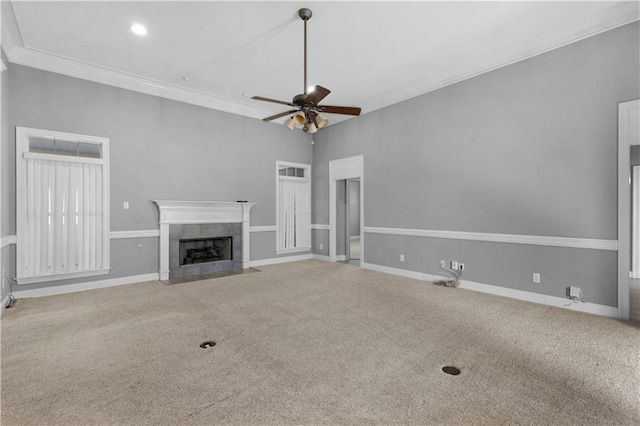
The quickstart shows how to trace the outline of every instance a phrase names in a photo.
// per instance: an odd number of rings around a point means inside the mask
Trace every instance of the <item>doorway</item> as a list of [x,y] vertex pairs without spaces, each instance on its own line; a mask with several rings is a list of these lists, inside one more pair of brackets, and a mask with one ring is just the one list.
[[345,262],[354,265],[360,266],[361,256],[360,199],[360,178],[355,179],[346,179],[345,186],[346,197],[345,210],[346,222],[345,237],[346,257]]
[[361,155],[330,161],[329,166],[329,193],[330,215],[329,221],[330,233],[329,256],[331,262],[344,261],[362,266],[364,262],[365,237],[362,232],[364,224],[364,186],[363,165],[364,157]]
[[[635,268],[632,259],[632,244],[637,240],[638,226],[633,227],[632,220],[634,213],[632,202],[632,187],[633,153],[637,150],[636,146],[640,143],[640,100],[620,103],[618,109],[619,126],[618,131],[618,318],[623,319],[640,319],[640,286],[637,280],[631,278]],[[633,255],[633,259],[637,258],[637,251]]]

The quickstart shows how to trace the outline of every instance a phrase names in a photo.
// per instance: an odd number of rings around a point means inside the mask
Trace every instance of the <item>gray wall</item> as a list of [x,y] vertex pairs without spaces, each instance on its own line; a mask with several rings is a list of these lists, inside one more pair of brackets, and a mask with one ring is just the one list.
[[[311,164],[312,151],[309,139],[283,127],[247,118],[21,66],[10,65],[9,94],[12,100],[9,115],[10,136],[3,144],[3,159],[11,163],[3,165],[4,204],[6,199],[12,211],[15,207],[14,157],[15,125],[99,136],[110,137],[111,231],[158,229],[158,212],[151,200],[160,199],[234,201],[239,200],[257,201],[251,212],[251,225],[275,225],[275,162],[279,160]],[[111,240],[112,273],[95,279],[102,279],[158,272],[158,238]],[[257,259],[275,251],[275,232],[252,234],[251,257]],[[15,216],[3,212],[3,230],[15,234]],[[84,279],[51,283],[56,285],[89,280]],[[130,203],[129,211],[122,208],[124,200]],[[19,289],[35,287],[23,285]]]
[[360,181],[348,181],[349,199],[349,236],[360,236],[360,211],[359,207],[360,197]]
[[[364,154],[364,226],[605,239],[617,240],[617,103],[640,98],[638,22],[625,26],[330,127],[316,134],[314,147],[315,189],[313,223],[328,223],[328,161]],[[465,261],[465,279],[562,297],[568,284],[582,286],[586,301],[617,306],[616,252],[579,249],[553,249],[529,246],[444,240],[365,234],[365,262],[424,272],[437,272],[439,259]],[[543,273],[541,286],[531,283],[532,272]],[[408,260],[401,265],[397,260],[402,252]],[[559,262],[543,253],[555,253]]]

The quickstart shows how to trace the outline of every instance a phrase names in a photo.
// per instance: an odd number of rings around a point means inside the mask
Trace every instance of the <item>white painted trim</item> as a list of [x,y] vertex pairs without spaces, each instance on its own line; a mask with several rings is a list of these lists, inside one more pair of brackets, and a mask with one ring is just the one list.
[[633,206],[632,209],[632,243],[632,253],[635,254],[632,258],[631,273],[631,278],[640,279],[640,165],[638,165],[633,167],[633,183],[634,193],[631,200]]
[[17,46],[6,52],[10,62],[51,72],[133,91],[208,108],[259,119],[272,111],[265,107],[223,97],[174,85],[161,81],[65,57],[25,47]]
[[16,277],[15,279],[18,285],[22,285],[40,283],[54,281],[89,277],[102,275],[106,275],[110,273],[110,269],[106,268],[102,268],[104,269],[91,270],[75,272],[61,273],[53,275],[45,275],[22,277]]
[[630,158],[630,145],[640,144],[640,138],[636,135],[640,134],[640,129],[635,129],[634,133],[630,131],[630,123],[632,122],[629,118],[631,114],[640,114],[640,100],[620,103],[618,107],[618,218],[618,242],[619,246],[618,255],[618,309],[619,319],[630,319],[630,282],[629,273],[631,269],[630,261],[631,239],[631,200],[630,181],[631,177]]
[[273,226],[251,226],[250,228],[250,232],[276,232],[276,225],[271,225]]
[[0,72],[2,72],[6,70],[7,68],[5,63],[0,57]]
[[312,254],[304,254],[306,255],[289,256],[273,258],[255,260],[250,262],[250,267],[256,267],[277,264],[306,260],[309,260],[314,258]]
[[374,227],[364,226],[364,233],[386,234],[393,235],[466,240],[492,242],[537,245],[589,249],[616,251],[618,247],[617,241],[613,240],[593,239],[561,237],[508,234],[484,233],[453,231],[416,229],[392,228]]
[[90,282],[40,288],[36,289],[20,290],[12,292],[15,298],[26,298],[39,297],[62,294],[109,287],[159,280],[158,273],[148,273],[139,275],[115,278]]
[[336,196],[336,181],[344,179],[360,179],[360,234],[362,238],[361,249],[361,259],[364,259],[364,235],[363,231],[364,215],[364,155],[359,155],[350,157],[329,161],[329,226],[330,230],[329,243],[329,257],[331,262],[336,262],[337,242]]
[[118,239],[141,238],[156,238],[160,236],[160,231],[157,229],[153,230],[142,230],[120,231],[113,231],[109,234],[111,239]]
[[277,255],[293,253],[306,252],[307,252],[311,251],[312,247],[298,247],[300,248],[295,248],[287,249],[275,250]]
[[321,255],[317,254],[313,254],[313,259],[316,260],[327,262],[329,262],[329,256]]
[[0,240],[0,249],[3,249],[8,246],[14,244],[16,244],[17,240],[16,235],[7,235],[9,236],[2,237]]
[[335,258],[337,262],[343,262],[347,260],[347,256],[345,255],[336,255]]
[[[571,304],[571,300],[565,298],[524,291],[470,281],[464,280],[460,280],[460,284],[458,288],[496,295],[551,306],[610,317],[618,318],[618,309],[614,307],[591,303],[575,303]],[[423,281],[432,281],[436,279],[441,279],[442,277],[429,274],[367,263],[362,263],[362,268],[371,270]]]
[[312,230],[324,230],[328,231],[330,230],[330,226],[327,224],[312,224],[311,227]]

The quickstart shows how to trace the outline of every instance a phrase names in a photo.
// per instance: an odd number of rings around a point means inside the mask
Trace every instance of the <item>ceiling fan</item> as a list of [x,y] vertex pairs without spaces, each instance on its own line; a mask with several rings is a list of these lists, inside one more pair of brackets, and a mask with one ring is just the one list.
[[325,127],[328,123],[328,119],[320,113],[326,113],[341,114],[359,116],[362,108],[356,107],[321,105],[317,104],[322,101],[331,91],[319,85],[311,89],[307,85],[307,22],[312,16],[312,11],[307,8],[301,8],[298,12],[299,17],[304,21],[304,93],[296,95],[291,102],[282,101],[253,95],[252,99],[276,103],[290,106],[296,108],[291,110],[268,117],[263,119],[263,121],[270,121],[291,114],[293,114],[289,119],[285,121],[284,125],[292,130],[296,127],[301,127],[304,132],[309,133],[314,133],[319,129]]

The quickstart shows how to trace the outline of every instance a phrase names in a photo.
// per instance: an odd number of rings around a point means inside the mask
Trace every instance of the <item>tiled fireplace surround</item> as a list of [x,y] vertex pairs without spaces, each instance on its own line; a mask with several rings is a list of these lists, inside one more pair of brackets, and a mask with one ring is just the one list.
[[[257,203],[242,202],[186,201],[176,201],[154,200],[159,210],[160,238],[160,269],[159,274],[161,280],[203,274],[232,269],[244,269],[249,267],[249,244],[250,208]],[[180,266],[179,251],[179,244],[181,239],[226,237],[231,236],[233,245],[232,260],[228,260]]]

